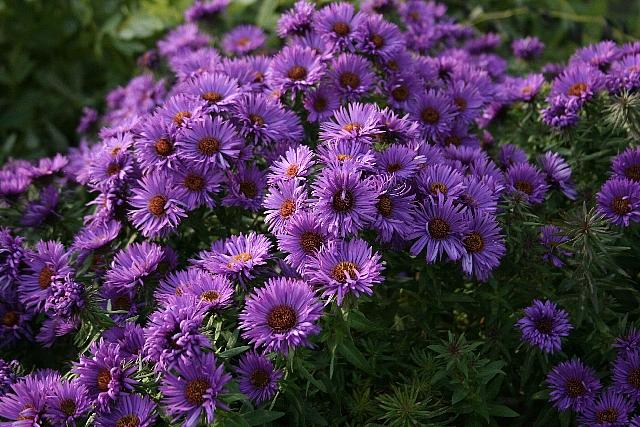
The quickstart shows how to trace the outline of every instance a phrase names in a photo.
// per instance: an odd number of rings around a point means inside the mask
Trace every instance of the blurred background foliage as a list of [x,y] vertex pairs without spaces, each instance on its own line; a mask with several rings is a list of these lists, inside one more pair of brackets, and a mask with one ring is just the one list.
[[[74,131],[84,105],[100,109],[108,89],[125,83],[133,75],[137,57],[154,44],[158,37],[181,21],[183,12],[192,0],[0,0],[0,164],[10,157],[34,158],[65,150],[69,146],[78,143]],[[544,61],[564,61],[576,47],[605,38],[622,42],[640,38],[640,1],[620,0],[482,0],[478,1],[455,0],[444,1],[457,19],[483,30],[502,33],[506,48],[512,39],[531,34],[538,35],[547,45]],[[293,0],[234,0],[229,8],[224,27],[243,22],[257,21],[259,25],[271,30],[276,25],[278,11],[292,4]]]

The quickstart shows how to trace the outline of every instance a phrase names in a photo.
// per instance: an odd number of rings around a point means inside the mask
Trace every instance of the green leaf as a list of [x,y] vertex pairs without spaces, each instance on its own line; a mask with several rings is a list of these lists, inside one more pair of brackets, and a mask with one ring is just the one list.
[[238,347],[232,348],[224,351],[218,354],[219,357],[224,358],[230,358],[240,354],[244,352],[250,348],[249,346],[240,346]]
[[272,411],[261,409],[259,409],[252,412],[245,414],[243,414],[243,418],[249,425],[253,426],[260,425],[274,421],[284,416],[284,412]]
[[519,417],[519,414],[508,407],[504,405],[498,404],[488,404],[489,413],[494,416],[501,417]]
[[452,395],[452,405],[454,405],[459,402],[463,400],[469,393],[469,390],[459,386],[454,391]]
[[351,364],[360,369],[366,372],[372,373],[373,369],[362,353],[356,348],[353,341],[344,341],[338,344],[337,348],[339,353],[345,357]]

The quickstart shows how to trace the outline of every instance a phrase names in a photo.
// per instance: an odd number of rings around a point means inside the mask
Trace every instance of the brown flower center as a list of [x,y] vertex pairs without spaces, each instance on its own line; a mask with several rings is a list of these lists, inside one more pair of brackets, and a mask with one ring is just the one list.
[[116,427],[139,427],[140,425],[140,420],[138,416],[134,414],[128,414],[118,419],[116,423]]
[[318,112],[322,112],[326,110],[327,106],[327,101],[324,97],[318,96],[314,100],[313,104],[313,108]]
[[71,416],[75,414],[76,408],[76,404],[74,400],[70,399],[63,399],[60,403],[60,408],[65,415],[67,416]]
[[435,109],[431,107],[427,107],[422,111],[421,116],[422,121],[428,124],[434,124],[438,122],[440,118],[440,116],[439,112]]
[[170,140],[166,138],[161,138],[156,141],[154,145],[156,153],[161,156],[166,156],[170,155],[173,151],[173,146]]
[[461,143],[461,138],[455,135],[449,135],[444,140],[446,145],[448,145],[459,146]]
[[280,215],[284,218],[288,218],[295,213],[296,209],[294,201],[290,199],[286,199],[282,204],[279,210]]
[[176,113],[173,117],[173,123],[177,126],[181,126],[184,124],[185,120],[191,117],[191,113],[187,111],[181,111]]
[[285,175],[290,178],[295,177],[297,174],[299,170],[299,166],[296,164],[293,164],[289,165],[285,172]]
[[443,183],[437,182],[435,182],[430,185],[430,191],[432,194],[436,195],[439,193],[443,193],[441,194],[445,195],[448,193],[448,189],[446,185]]
[[254,78],[253,82],[255,83],[259,83],[263,82],[265,77],[264,73],[260,72],[261,71],[256,71],[254,75]]
[[429,235],[434,239],[444,239],[449,235],[450,229],[449,223],[440,218],[432,218],[428,223],[428,227]]
[[397,101],[402,102],[408,99],[410,94],[409,95],[409,90],[407,86],[406,85],[402,85],[393,89],[391,92],[392,97]]
[[628,178],[634,181],[639,182],[640,182],[640,164],[636,164],[628,167],[624,170],[624,175]]
[[247,252],[242,252],[232,257],[233,260],[243,262],[247,262],[253,258],[252,254],[251,254]]
[[245,47],[249,44],[250,40],[248,37],[241,37],[236,42],[238,47]]
[[528,86],[523,87],[521,91],[522,95],[528,96],[529,95],[533,92],[533,88],[531,86],[527,85]]
[[514,187],[519,191],[528,195],[531,195],[533,192],[533,188],[530,182],[526,181],[519,181],[515,182]]
[[611,207],[614,212],[619,215],[625,215],[631,212],[631,205],[628,199],[620,197],[615,197],[612,202]]
[[573,398],[579,397],[585,394],[586,390],[582,381],[576,378],[572,378],[567,381],[565,385],[565,388],[568,395]]
[[52,278],[53,274],[54,276],[54,271],[47,266],[44,266],[39,274],[38,278],[38,282],[39,286],[42,289],[46,289],[50,286]]
[[343,72],[339,77],[339,81],[342,87],[348,87],[354,89],[360,85],[360,79],[358,75],[354,73],[350,72]]
[[204,100],[211,103],[216,103],[220,101],[224,98],[223,95],[217,92],[210,91],[202,94],[201,97]]
[[384,45],[384,39],[381,35],[375,34],[373,34],[369,39],[371,43],[375,46],[376,49],[381,49]]
[[343,22],[336,22],[333,26],[333,32],[337,35],[341,37],[348,35],[350,31],[350,27],[347,23]]
[[340,261],[333,269],[331,275],[334,279],[340,283],[346,283],[348,279],[355,279],[358,272],[358,266],[354,263],[347,261]]
[[119,164],[115,162],[113,162],[109,164],[107,168],[107,174],[110,176],[112,176],[120,172],[121,168]]
[[476,253],[481,251],[484,246],[484,242],[482,237],[479,233],[474,231],[463,239],[463,243],[468,252],[472,253]]
[[3,315],[2,320],[2,324],[6,326],[7,327],[12,327],[18,324],[19,320],[19,316],[16,311],[8,311]]
[[399,163],[390,163],[392,164],[388,164],[386,170],[388,171],[386,172],[392,173],[396,172],[402,169],[402,165]]
[[199,192],[203,190],[205,186],[205,180],[201,176],[189,173],[184,179],[184,186],[189,190],[195,192]]
[[257,190],[257,184],[251,181],[244,181],[239,184],[239,186],[240,192],[246,196],[248,198],[252,198],[256,197],[258,191]]
[[603,410],[596,413],[596,419],[599,424],[610,423],[615,423],[618,418],[618,413],[617,409],[613,408],[607,408]]
[[287,74],[290,79],[298,81],[303,79],[307,76],[307,72],[306,68],[303,67],[298,65],[296,65],[289,69],[288,74]]
[[270,378],[270,374],[266,371],[261,369],[257,369],[251,373],[250,377],[250,381],[253,386],[260,389],[265,387],[269,384]]
[[457,107],[459,111],[461,111],[465,110],[467,106],[467,102],[464,98],[460,97],[456,97],[455,99],[454,97],[454,103]]
[[347,132],[351,132],[360,130],[362,128],[361,124],[354,122],[353,122],[345,125],[344,125],[342,129]]
[[287,305],[279,305],[270,310],[267,316],[267,323],[274,333],[284,333],[289,331],[296,325],[297,319],[297,315],[294,309]]
[[390,217],[392,213],[393,203],[391,198],[387,195],[383,193],[378,199],[375,206],[380,214],[384,217]]
[[129,297],[125,295],[121,295],[113,299],[112,304],[112,308],[117,311],[128,311],[131,307],[131,301]]
[[97,377],[97,387],[100,392],[104,392],[108,390],[109,384],[111,380],[111,376],[109,370],[103,368],[99,370]]
[[300,244],[305,253],[309,254],[314,253],[319,250],[322,245],[324,241],[322,235],[316,232],[310,231],[306,231],[301,234],[300,239]]
[[218,139],[211,137],[206,137],[199,140],[197,148],[203,155],[209,156],[213,155],[219,151],[220,147],[220,142]]
[[553,323],[551,318],[545,317],[541,319],[540,319],[535,322],[536,328],[540,333],[548,335],[552,333],[553,329]]
[[160,195],[156,195],[149,200],[148,205],[148,209],[152,214],[156,216],[162,216],[165,212],[165,205],[167,200],[164,196]]
[[264,118],[262,116],[255,114],[250,114],[249,117],[249,119],[254,125],[259,126],[264,126],[265,122]]
[[203,378],[198,378],[188,382],[185,391],[185,396],[187,401],[192,405],[202,405],[204,401],[204,395],[210,387],[210,382]]
[[217,301],[220,297],[220,293],[214,290],[207,290],[200,295],[200,300],[208,302],[213,302]]
[[354,197],[351,191],[345,190],[340,190],[333,194],[332,202],[332,206],[335,211],[340,212],[348,212],[353,208],[354,204]]
[[337,160],[338,160],[342,162],[344,161],[352,158],[352,156],[347,154],[343,154],[341,153],[336,155]]
[[586,83],[584,83],[580,82],[573,85],[568,89],[567,94],[569,96],[580,96],[584,94],[587,91],[588,87]]
[[628,383],[634,387],[636,389],[640,389],[640,368],[635,368],[637,369],[632,369],[628,374],[627,379]]

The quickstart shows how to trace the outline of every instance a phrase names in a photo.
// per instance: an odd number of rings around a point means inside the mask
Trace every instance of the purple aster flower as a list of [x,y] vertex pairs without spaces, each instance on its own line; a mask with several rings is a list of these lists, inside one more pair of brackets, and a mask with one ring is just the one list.
[[314,165],[314,153],[307,146],[302,145],[289,148],[284,155],[280,156],[279,159],[273,162],[270,167],[270,171],[267,178],[270,185],[291,180],[297,180],[304,181],[311,171],[311,169]]
[[13,197],[22,194],[32,184],[32,180],[30,176],[26,171],[22,171],[22,173],[14,173],[13,171],[5,170],[0,170],[0,196],[7,197]]
[[521,340],[539,348],[546,353],[553,353],[561,350],[561,338],[569,335],[569,331],[573,328],[568,319],[569,315],[566,311],[557,307],[555,303],[549,300],[543,302],[537,299],[532,301],[532,305],[524,309],[524,316],[515,324],[520,328],[522,335]]
[[469,124],[480,115],[485,102],[485,98],[475,85],[473,84],[462,81],[453,81],[447,92],[450,98],[453,102],[455,112],[457,113],[455,118],[456,122],[464,124]]
[[194,427],[200,424],[201,416],[204,412],[206,423],[214,423],[216,409],[228,410],[228,407],[219,400],[219,396],[223,391],[227,383],[231,380],[231,376],[225,372],[223,364],[217,365],[215,356],[210,353],[204,353],[188,361],[180,360],[174,370],[165,373],[160,388],[163,396],[162,404],[167,414],[172,417],[173,422],[181,421],[184,427]]
[[30,227],[38,227],[51,217],[56,215],[55,210],[58,204],[59,192],[57,188],[53,185],[49,185],[40,191],[40,199],[29,203],[26,208],[21,219],[21,224]]
[[353,4],[343,2],[330,4],[324,7],[318,12],[314,21],[314,30],[333,48],[337,50],[353,50],[353,46],[355,42],[355,30],[359,27],[363,17],[361,13],[356,13]]
[[253,25],[240,25],[228,32],[224,37],[222,41],[222,47],[227,54],[234,55],[245,55],[263,46],[266,40],[266,37],[264,31],[258,27]]
[[181,154],[187,160],[203,163],[211,164],[223,169],[228,169],[231,162],[235,161],[239,156],[243,143],[237,134],[232,124],[218,117],[212,118],[208,115],[202,120],[194,123],[193,126],[181,133],[176,144]]
[[404,49],[404,39],[398,27],[394,24],[387,21],[380,15],[375,14],[365,17],[359,24],[354,35],[357,48],[361,51],[375,58],[384,60],[392,57],[400,51]]
[[287,37],[303,35],[311,31],[314,21],[314,16],[316,12],[314,4],[304,0],[298,0],[291,8],[280,16],[277,25],[277,32],[280,37],[285,38]]
[[90,347],[90,356],[80,355],[79,361],[74,363],[72,370],[78,377],[78,382],[86,387],[91,399],[96,400],[100,409],[105,410],[113,403],[118,401],[122,394],[132,390],[137,383],[132,377],[137,370],[137,366],[128,364],[118,344],[106,343],[101,339],[97,342],[93,342]]
[[586,365],[579,358],[575,358],[569,361],[564,361],[555,366],[548,374],[546,380],[550,390],[550,401],[556,409],[562,412],[572,410],[579,413],[583,413],[588,407],[592,407],[595,402],[596,395],[601,390],[601,384],[593,369]]
[[546,63],[542,68],[542,73],[549,78],[554,78],[561,74],[565,67],[563,64],[555,63]]
[[54,241],[39,241],[36,245],[36,252],[28,255],[25,260],[27,267],[25,273],[21,276],[19,289],[20,299],[27,307],[38,311],[42,309],[47,298],[52,293],[51,285],[61,280],[72,271],[69,265],[69,253],[65,251],[64,246],[58,242]]
[[222,201],[222,206],[236,206],[253,211],[258,211],[263,203],[263,199],[266,188],[266,174],[255,166],[240,165],[235,173],[227,172],[227,178],[228,192]]
[[475,54],[484,53],[493,51],[501,45],[502,41],[501,35],[496,33],[485,33],[487,34],[482,34],[472,39],[467,40],[464,44],[464,48],[470,53]]
[[157,111],[159,118],[170,125],[171,130],[186,128],[191,127],[194,121],[202,117],[203,113],[204,101],[181,93],[170,97]]
[[629,425],[629,417],[634,409],[633,404],[613,389],[608,389],[600,394],[594,403],[585,407],[584,410],[578,418],[578,422],[580,426],[624,427]]
[[607,72],[612,62],[619,58],[621,53],[619,48],[616,43],[610,40],[606,40],[577,49],[570,59],[569,66],[579,66],[587,64],[603,72]]
[[315,181],[313,187],[313,196],[315,200],[314,212],[332,234],[342,237],[355,233],[365,227],[366,223],[372,220],[375,213],[375,194],[369,182],[363,179],[361,172],[352,167],[344,166],[336,168],[325,168]]
[[329,234],[326,228],[322,224],[319,218],[311,212],[302,212],[291,218],[284,233],[278,235],[278,248],[287,254],[286,261],[300,272],[304,271],[305,267],[311,259],[324,244],[329,241]]
[[640,147],[629,147],[622,153],[614,157],[612,161],[612,169],[614,176],[621,178],[625,178],[640,184]]
[[221,70],[221,59],[218,51],[210,47],[206,47],[169,58],[169,65],[176,75],[179,82],[184,82],[187,80],[195,78],[204,74],[217,72]]
[[516,101],[532,102],[540,91],[545,80],[543,74],[528,74],[527,76],[510,79],[508,86],[508,99]]
[[602,187],[596,196],[598,211],[608,220],[616,225],[625,227],[629,226],[630,221],[636,222],[640,222],[640,184],[625,178],[617,178],[615,177],[608,180]]
[[163,304],[172,296],[181,296],[190,288],[194,286],[200,281],[204,281],[209,280],[211,275],[206,274],[202,270],[195,268],[190,268],[186,270],[176,271],[170,273],[160,281],[154,293],[154,298]]
[[344,298],[351,294],[357,298],[363,295],[373,295],[372,287],[382,282],[384,278],[381,273],[384,269],[384,265],[379,254],[373,251],[366,241],[359,239],[348,241],[330,241],[318,251],[314,259],[309,262],[309,269],[305,274],[311,283],[322,289],[324,297],[330,301],[335,299],[338,305],[342,305]]
[[234,291],[230,279],[224,276],[204,273],[200,280],[196,281],[190,286],[185,289],[184,294],[193,295],[197,298],[207,311],[216,311],[230,306],[233,302]]
[[180,201],[187,210],[193,210],[200,206],[215,207],[215,201],[212,195],[220,191],[221,184],[225,181],[225,176],[223,172],[216,169],[215,166],[209,163],[198,163],[184,162],[180,168],[172,175],[173,182],[181,191]]
[[334,112],[340,105],[339,97],[334,88],[325,84],[321,84],[317,89],[306,93],[303,103],[308,115],[307,120],[310,122],[320,122],[325,120],[332,116]]
[[514,40],[511,45],[512,50],[514,55],[518,58],[526,60],[530,60],[539,57],[542,53],[544,49],[545,45],[536,37],[529,36],[529,37]]
[[133,209],[129,210],[129,217],[136,228],[146,237],[164,236],[175,229],[186,214],[183,208],[184,190],[175,187],[173,182],[163,171],[145,176],[138,182],[138,186],[134,188],[130,203]]
[[217,113],[224,111],[229,111],[235,104],[241,94],[237,80],[229,77],[224,74],[215,72],[217,73],[204,73],[193,79],[186,81],[183,85],[184,92],[200,99],[206,103],[205,109]]
[[280,51],[272,60],[268,75],[273,87],[283,92],[290,90],[297,91],[305,91],[323,78],[324,68],[319,56],[311,49],[297,46],[287,46]]
[[270,232],[277,235],[285,230],[291,218],[306,208],[308,204],[308,196],[306,187],[295,180],[289,180],[274,185],[270,189],[264,200],[263,205],[265,209],[265,221]]
[[57,153],[54,157],[50,158],[43,158],[39,159],[38,164],[31,169],[31,176],[35,179],[47,178],[53,175],[61,175],[68,163],[67,157]]
[[640,88],[640,54],[636,54],[627,56],[620,60],[613,63],[607,77],[607,88],[614,93],[619,93],[624,90],[628,91],[632,91]]
[[541,245],[544,247],[545,251],[543,258],[544,261],[550,262],[555,266],[559,268],[565,265],[564,261],[559,256],[568,257],[573,254],[569,251],[563,249],[561,245],[569,241],[570,239],[560,228],[554,225],[545,225],[540,228],[539,240]]
[[320,327],[317,323],[322,314],[322,304],[313,291],[304,281],[288,278],[270,278],[263,288],[258,288],[246,298],[244,308],[239,316],[242,337],[246,339],[256,348],[264,347],[264,352],[275,351],[286,355],[290,349],[301,346],[310,347],[309,337],[320,333]]
[[197,0],[184,12],[185,19],[187,22],[208,21],[222,13],[227,7],[231,0]]
[[274,368],[273,363],[266,356],[253,352],[242,354],[237,370],[239,387],[240,391],[246,395],[257,405],[274,397],[278,389],[278,382],[282,377],[282,371]]
[[166,261],[166,251],[157,244],[146,242],[134,243],[116,253],[110,269],[107,271],[105,284],[111,284],[130,289],[143,286],[146,278],[159,269],[161,262]]
[[545,176],[535,167],[527,163],[519,163],[511,166],[506,170],[507,191],[516,198],[524,200],[532,204],[537,204],[542,203],[549,186],[546,183]]
[[603,74],[595,68],[583,65],[577,64],[568,67],[553,81],[550,93],[551,97],[562,95],[582,101],[586,101],[592,98],[603,87],[605,79]]
[[433,140],[437,137],[448,133],[451,129],[456,112],[456,107],[451,98],[443,93],[434,90],[428,90],[418,96],[409,108],[412,118],[420,123],[423,134],[425,138]]
[[498,159],[501,166],[505,168],[509,167],[513,165],[525,163],[528,161],[528,157],[525,151],[521,148],[516,145],[512,144],[502,144],[500,148]]
[[623,395],[633,402],[638,402],[640,399],[640,350],[632,350],[618,356],[613,366],[613,370],[612,374],[613,380],[613,388],[619,393]]
[[101,250],[115,240],[121,231],[122,225],[120,222],[109,219],[102,221],[95,221],[84,226],[74,237],[74,241],[71,249],[75,252],[79,252],[78,262],[82,263],[85,258],[94,252],[94,264],[101,260]]
[[69,320],[76,317],[81,309],[85,306],[84,285],[76,281],[68,274],[60,281],[56,281],[50,285],[51,291],[45,302],[44,309],[47,314],[54,318],[58,317],[62,320]]
[[156,404],[150,397],[137,394],[125,394],[119,400],[113,408],[108,412],[101,412],[95,419],[96,427],[113,427],[111,426],[124,427],[132,426],[139,427],[149,427],[154,425],[157,417],[156,413]]
[[330,169],[334,169],[349,168],[364,171],[374,171],[375,157],[370,144],[351,141],[341,141],[320,145],[317,149],[317,154],[320,162]]
[[52,388],[48,393],[46,399],[46,412],[45,416],[52,425],[75,426],[77,420],[83,417],[89,412],[91,403],[89,397],[87,388],[78,381],[62,381],[54,384]]
[[30,324],[32,317],[32,312],[25,311],[25,307],[16,301],[14,301],[15,297],[0,294],[2,301],[0,301],[0,349],[11,347],[17,342],[32,341],[32,332]]
[[401,181],[412,177],[416,174],[423,164],[424,160],[414,149],[397,144],[393,144],[383,151],[376,154],[376,168],[379,172],[388,174]]
[[92,126],[97,121],[98,117],[98,113],[94,108],[84,106],[82,111],[82,115],[80,120],[76,128],[76,134],[82,134],[87,133]]
[[571,168],[563,158],[559,154],[548,151],[544,155],[539,156],[538,160],[543,171],[547,176],[547,182],[558,186],[565,195],[571,200],[575,200],[577,196],[575,185],[572,181],[571,176]]
[[11,391],[0,399],[0,418],[8,420],[2,424],[14,426],[37,426],[44,425],[45,421],[44,415],[45,415],[46,394],[45,385],[34,375],[30,375],[12,385]]
[[257,269],[265,264],[271,257],[270,253],[272,245],[268,238],[263,235],[252,232],[246,235],[242,234],[232,236],[225,241],[223,247],[218,251],[214,251],[208,259],[204,261],[204,267],[209,271],[215,274],[238,276],[241,280],[254,278]]
[[177,154],[175,148],[175,136],[170,130],[168,125],[158,116],[149,116],[143,121],[139,133],[136,135],[134,144],[135,148],[135,156],[143,170],[148,171],[160,169],[170,169],[175,165]]
[[370,62],[360,56],[348,53],[340,55],[331,62],[330,69],[327,74],[334,87],[342,99],[351,101],[360,97],[371,89],[374,83],[375,76],[372,71]]
[[345,141],[357,142],[370,144],[373,137],[377,134],[381,132],[379,128],[379,108],[374,104],[364,104],[356,102],[348,104],[346,107],[341,107],[334,112],[332,119],[321,123],[320,140],[326,143]]
[[45,318],[36,337],[36,341],[45,348],[48,348],[52,346],[57,338],[71,333],[77,330],[80,325],[79,319],[76,317],[69,318],[55,317]]
[[205,312],[205,306],[198,301],[194,295],[183,295],[179,297],[169,297],[165,302],[164,307],[152,313],[145,328],[145,341],[143,349],[147,359],[154,362],[157,370],[166,370],[182,360],[189,360],[202,354],[202,348],[210,348],[210,340],[200,332]]
[[115,147],[115,151],[104,149],[92,158],[90,169],[90,185],[94,188],[102,191],[106,191],[120,187],[124,183],[129,181],[134,175],[136,171],[133,157],[129,152],[121,151]]
[[451,260],[458,260],[464,253],[464,245],[462,241],[463,235],[466,230],[466,224],[464,220],[464,210],[453,205],[451,198],[445,199],[442,193],[438,193],[437,199],[427,198],[416,212],[412,231],[407,238],[417,239],[410,251],[412,255],[417,256],[426,246],[426,261],[431,263],[440,258],[444,250]]
[[463,192],[459,196],[457,202],[465,206],[473,213],[485,212],[493,214],[496,212],[498,200],[498,195],[496,195],[492,188],[490,181],[492,181],[492,177],[485,177],[480,179],[472,175],[465,177],[463,182],[464,188]]
[[157,44],[159,53],[163,56],[169,58],[187,51],[196,49],[207,46],[210,42],[210,37],[200,31],[195,23],[188,23],[179,26],[171,31],[161,40]]
[[141,353],[144,342],[144,331],[142,327],[134,323],[129,322],[122,326],[115,326],[103,332],[102,336],[106,342],[112,342],[118,344],[122,353],[126,358],[136,360]]
[[11,386],[18,381],[18,376],[16,371],[19,366],[19,362],[17,360],[13,360],[10,362],[5,361],[4,359],[0,359],[0,398],[6,394],[11,390]]
[[238,122],[241,134],[248,138],[254,139],[256,143],[267,143],[274,142],[279,139],[287,139],[294,140],[298,139],[301,134],[300,123],[296,115],[291,116],[277,103],[262,95],[249,95],[242,98],[238,103],[235,109],[235,118]]
[[549,106],[541,110],[540,112],[543,122],[552,127],[563,129],[569,127],[576,125],[579,120],[579,115],[581,104],[579,98],[562,95],[549,98]]
[[400,72],[393,75],[381,82],[381,87],[384,93],[386,94],[388,102],[392,107],[404,110],[408,109],[410,104],[413,100],[416,93],[419,93],[421,86],[416,76],[407,72]]
[[8,228],[0,227],[0,292],[12,288],[14,284],[19,278],[24,258],[28,253],[23,246],[24,238],[18,236],[14,237]]
[[445,164],[437,164],[428,166],[422,170],[416,179],[418,188],[422,193],[431,197],[438,198],[441,194],[444,198],[455,199],[464,191],[464,177],[456,170]]
[[470,276],[473,274],[478,280],[485,281],[489,278],[491,271],[500,265],[500,260],[506,252],[504,240],[501,234],[501,230],[494,216],[488,213],[466,214],[467,229],[462,240],[465,250],[461,260],[463,271]]
[[619,355],[627,352],[631,352],[640,349],[640,330],[636,329],[635,327],[631,327],[627,333],[621,337],[617,337],[613,345],[613,347],[617,350]]

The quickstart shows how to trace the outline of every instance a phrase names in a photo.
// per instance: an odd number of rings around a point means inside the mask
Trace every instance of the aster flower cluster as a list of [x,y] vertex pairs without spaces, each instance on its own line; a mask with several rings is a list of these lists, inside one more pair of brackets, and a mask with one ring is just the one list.
[[[143,73],[107,94],[105,112],[85,108],[77,130],[82,141],[66,154],[31,162],[11,159],[0,170],[0,208],[12,226],[0,228],[0,350],[76,345],[80,351],[67,374],[37,369],[18,374],[17,363],[0,360],[0,421],[58,425],[151,426],[161,422],[192,426],[215,422],[220,413],[265,408],[280,395],[297,395],[305,383],[325,391],[337,364],[336,354],[371,374],[373,365],[352,346],[351,326],[367,330],[358,308],[397,290],[407,300],[403,283],[413,281],[430,292],[441,285],[440,277],[463,284],[450,300],[465,303],[483,289],[492,288],[492,305],[510,299],[516,262],[511,246],[541,253],[539,259],[553,277],[583,258],[558,213],[578,201],[597,205],[598,214],[612,225],[630,227],[640,220],[640,150],[630,147],[613,158],[610,178],[593,199],[571,150],[529,139],[526,146],[498,129],[505,115],[525,113],[545,129],[545,141],[570,130],[606,90],[613,95],[640,88],[634,59],[640,48],[604,42],[578,50],[565,66],[548,66],[526,75],[509,75],[500,34],[481,34],[446,15],[446,8],[436,2],[371,0],[358,7],[344,1],[321,6],[301,0],[280,15],[273,34],[253,24],[238,25],[221,35],[214,28],[227,14],[228,0],[197,0],[185,13],[185,23],[171,30],[138,60]],[[618,342],[612,387],[604,390],[594,370],[576,358],[560,363],[549,374],[550,400],[558,410],[577,412],[583,424],[625,425],[640,400],[640,340],[635,332]],[[536,299],[517,323],[522,341],[549,356],[560,354],[571,329],[568,312],[552,301]],[[538,38],[527,37],[510,45],[521,66],[535,66],[545,47]],[[304,356],[324,350],[331,374],[321,383],[304,363]],[[397,315],[393,331],[403,331],[403,316]],[[484,316],[472,321],[485,327]],[[533,233],[521,232],[533,224]]]

